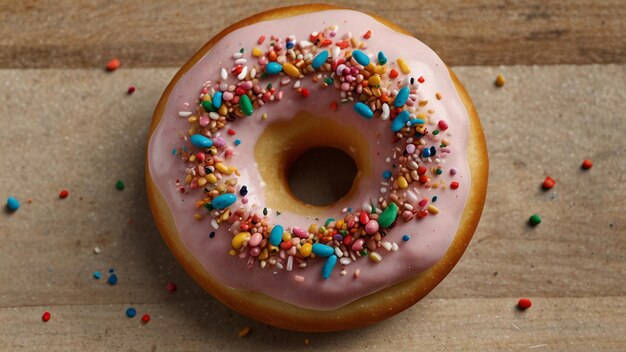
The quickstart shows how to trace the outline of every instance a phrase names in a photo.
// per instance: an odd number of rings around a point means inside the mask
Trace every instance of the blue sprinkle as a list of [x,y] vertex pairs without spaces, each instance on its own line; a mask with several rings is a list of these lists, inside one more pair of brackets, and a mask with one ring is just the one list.
[[404,87],[400,89],[394,100],[394,106],[397,107],[402,107],[406,102],[408,100],[410,91],[408,86],[404,86]]
[[286,43],[286,48],[288,49],[292,49],[295,45],[293,41],[290,41]]
[[190,142],[195,146],[199,148],[209,148],[213,145],[213,141],[207,137],[200,134],[195,134],[190,137]]
[[402,238],[402,240],[406,242],[407,241],[409,241],[410,237],[409,235],[404,235]]
[[233,204],[236,200],[236,195],[231,193],[227,193],[220,195],[212,200],[211,202],[211,206],[215,209],[224,209],[228,207]]
[[392,172],[389,170],[385,170],[383,173],[383,178],[387,180],[391,178],[392,176]]
[[328,257],[332,255],[333,255],[334,251],[333,247],[319,243],[316,243],[312,245],[312,251],[316,256],[323,257]]
[[223,93],[220,91],[219,91],[215,93],[212,99],[212,103],[215,108],[218,109],[221,107],[222,103],[222,99]]
[[327,259],[322,268],[322,275],[323,279],[327,279],[330,278],[333,269],[337,262],[337,256],[333,254]]
[[282,70],[282,65],[276,62],[269,62],[265,67],[265,73],[272,75],[274,75],[280,73]]
[[436,202],[438,198],[437,196],[433,196],[432,198],[432,202]]
[[352,52],[352,56],[360,65],[364,66],[368,66],[370,63],[370,58],[363,52],[359,50],[355,50]]
[[175,157],[176,153],[176,149],[173,149],[172,151],[172,155],[174,155]]
[[94,274],[93,275],[94,279],[98,279],[99,280],[102,276],[101,272],[97,271],[96,271],[92,273]]
[[108,279],[108,283],[111,285],[115,285],[117,283],[118,279],[116,275],[117,274],[112,274]]
[[137,313],[135,308],[134,308],[131,307],[126,310],[126,315],[128,318],[132,318],[136,316]]
[[282,241],[283,234],[284,230],[282,226],[280,225],[275,225],[272,229],[270,235],[270,243],[275,246],[279,246]]
[[383,52],[381,50],[378,54],[378,63],[381,65],[383,65],[387,63],[387,59]]
[[410,115],[408,111],[407,110],[403,110],[393,121],[391,127],[393,133],[397,132],[404,128],[406,124],[409,120],[410,119]]
[[237,139],[234,141],[235,146],[236,145],[237,146],[241,144],[241,140]]
[[315,56],[311,64],[314,69],[317,69],[321,67],[327,60],[329,56],[328,50],[324,50]]
[[19,209],[20,205],[20,203],[16,198],[12,197],[8,197],[7,202],[7,207],[9,211],[14,212]]
[[430,155],[430,149],[426,148],[424,148],[422,152],[422,156],[425,158],[426,158],[430,157],[431,153]]
[[421,125],[425,124],[424,120],[420,119],[416,119],[418,118],[414,119],[411,119],[409,122],[409,123],[411,126],[417,124],[423,124]]
[[354,106],[354,109],[358,114],[367,119],[372,119],[373,117],[373,111],[365,104],[361,102],[357,102]]

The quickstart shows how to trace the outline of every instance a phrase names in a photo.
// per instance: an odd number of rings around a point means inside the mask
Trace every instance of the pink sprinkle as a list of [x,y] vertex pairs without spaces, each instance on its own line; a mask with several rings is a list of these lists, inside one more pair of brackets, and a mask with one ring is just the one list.
[[302,282],[306,279],[303,276],[299,275],[295,275],[294,278],[295,281],[300,282]]
[[370,220],[365,227],[365,229],[366,233],[371,234],[369,235],[376,233],[379,229],[379,225],[377,221],[375,220]]
[[446,121],[445,120],[441,120],[438,122],[438,126],[441,131],[444,131],[448,129],[448,125]]
[[243,197],[241,201],[242,201],[243,204],[247,204],[248,203],[248,199],[247,197]]
[[449,171],[450,175],[454,176],[455,175],[457,174],[457,169],[455,168],[451,168]]
[[345,82],[341,84],[341,90],[344,91],[348,91],[350,87],[350,84]]
[[411,144],[407,144],[406,149],[406,150],[408,154],[412,154],[414,153],[416,148],[414,144],[410,143]]
[[227,91],[223,93],[223,95],[222,99],[225,101],[231,101],[233,99],[234,95],[232,92]]
[[300,228],[296,227],[295,226],[292,230],[293,234],[300,238],[304,238],[304,239],[308,238],[308,236],[307,232]]
[[135,92],[136,88],[135,86],[131,85],[128,89],[128,93],[129,95]]

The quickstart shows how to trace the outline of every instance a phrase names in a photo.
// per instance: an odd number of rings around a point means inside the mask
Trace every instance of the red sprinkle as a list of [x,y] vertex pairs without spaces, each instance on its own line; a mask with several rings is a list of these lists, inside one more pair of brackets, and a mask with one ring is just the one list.
[[554,179],[553,179],[549,176],[547,176],[543,183],[542,187],[546,190],[552,189],[556,183]]
[[525,310],[531,307],[532,305],[532,303],[530,299],[526,298],[522,298],[518,300],[517,308],[521,310]]
[[144,314],[141,319],[144,324],[149,322],[150,320],[150,315],[146,314]]
[[303,97],[308,97],[309,95],[309,90],[306,88],[302,88],[302,92],[301,93]]
[[372,31],[370,30],[369,30],[362,36],[366,39],[370,39],[372,35]]
[[263,44],[264,40],[265,42],[266,37],[263,35],[261,35],[258,39],[257,43],[260,45]]
[[170,281],[167,285],[167,291],[171,293],[176,291],[177,289],[177,287],[175,283],[171,282]]
[[69,194],[69,192],[68,191],[64,189],[65,190],[63,190],[59,193],[59,197],[62,199],[67,198]]
[[227,131],[229,135],[235,135],[236,133],[236,131],[232,129],[228,129],[228,131]]
[[131,85],[128,89],[128,93],[129,95],[135,92],[136,88],[135,86]]
[[397,77],[398,76],[398,72],[394,69],[391,69],[390,74],[389,72],[389,77],[393,79]]
[[106,66],[106,70],[110,72],[114,71],[120,67],[121,63],[119,59],[115,58],[109,61]]
[[47,311],[45,311],[42,316],[42,320],[43,322],[47,322],[49,321],[51,317],[51,313]]
[[445,120],[441,120],[438,122],[438,126],[441,131],[443,131],[447,130],[449,126]]
[[459,182],[453,181],[450,185],[451,189],[458,189],[459,187]]
[[420,83],[424,83],[425,82],[425,78],[424,80],[423,76],[421,76],[418,78],[418,82]]
[[581,167],[584,169],[588,169],[592,168],[593,165],[591,160],[585,159],[582,163]]
[[336,111],[338,106],[338,103],[336,101],[332,101],[334,102],[331,102],[330,107],[333,111]]

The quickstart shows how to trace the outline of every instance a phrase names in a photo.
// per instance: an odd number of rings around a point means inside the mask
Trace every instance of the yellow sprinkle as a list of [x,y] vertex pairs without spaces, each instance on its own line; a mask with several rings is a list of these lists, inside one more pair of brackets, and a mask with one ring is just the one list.
[[377,87],[380,86],[381,80],[380,76],[376,75],[372,76],[371,76],[368,81],[369,86],[373,87]]
[[396,60],[399,67],[403,74],[408,74],[411,72],[409,67],[405,60],[401,58],[399,58]]
[[233,249],[230,249],[228,253],[230,254],[228,255],[234,256],[238,253]]
[[228,112],[228,110],[226,106],[226,104],[221,104],[223,105],[219,108],[218,113],[218,114],[222,116],[226,116]]
[[308,230],[310,234],[311,233],[315,233],[317,232],[317,228],[316,224],[311,224]]
[[188,119],[188,123],[192,124],[197,122],[198,121],[198,117],[194,115],[191,115]]
[[496,77],[495,84],[496,86],[500,87],[504,86],[505,82],[504,76],[500,74]]
[[185,183],[188,184],[191,182],[193,177],[190,175],[186,175],[185,178]]
[[245,327],[241,329],[238,333],[238,335],[241,339],[242,338],[246,336],[251,332],[251,328],[249,326],[245,326]]
[[273,253],[278,253],[280,249],[279,247],[271,245],[269,245],[269,249],[270,253],[275,254]]
[[264,260],[268,258],[268,252],[267,248],[264,248],[260,254],[259,253],[258,259],[260,260]]
[[368,64],[365,68],[367,71],[371,72],[375,72],[375,66],[371,61],[370,64]]
[[403,189],[406,189],[408,187],[408,183],[405,177],[403,176],[399,176],[397,180],[398,186]]
[[287,63],[283,64],[283,71],[288,75],[294,78],[298,78],[300,76],[300,72],[297,67],[290,63]]
[[193,153],[189,158],[189,161],[193,162],[194,160],[195,162],[196,157]]
[[428,206],[427,209],[429,212],[429,213],[434,214],[438,214],[439,212],[439,211],[435,206],[431,204],[431,205]]
[[215,168],[223,174],[227,175],[231,175],[233,172],[234,171],[227,166],[222,163],[217,163],[215,166]]
[[382,256],[376,252],[370,252],[369,257],[371,260],[377,263],[381,261],[382,260]]
[[199,178],[197,182],[198,186],[203,187],[207,182],[206,178]]
[[264,112],[261,117],[262,120],[266,120],[268,116],[266,115],[268,114]]
[[306,243],[301,246],[300,251],[299,251],[301,256],[306,258],[307,257],[311,254],[312,249],[312,245],[310,243]]
[[252,49],[252,56],[255,57],[261,57],[263,54],[262,50],[257,47],[256,47]]
[[420,107],[422,107],[428,104],[428,100],[420,100],[418,104],[419,104]]
[[201,220],[203,217],[201,214],[197,213],[196,214],[195,212],[194,217],[196,220]]
[[217,181],[217,177],[212,173],[206,176],[207,181],[213,184],[215,184]]
[[292,237],[290,233],[286,232],[284,232],[282,238],[283,241],[286,242],[291,241]]
[[385,74],[386,72],[387,66],[385,65],[377,65],[374,70],[375,73],[381,75]]
[[442,96],[440,92],[437,92],[436,95],[435,95],[438,100],[441,100],[442,98]]
[[243,245],[244,241],[246,241],[250,239],[251,234],[248,232],[241,232],[232,238],[232,247],[237,250],[241,248]]
[[203,98],[203,101],[207,101],[211,102],[212,100],[210,95],[209,94],[205,94]]

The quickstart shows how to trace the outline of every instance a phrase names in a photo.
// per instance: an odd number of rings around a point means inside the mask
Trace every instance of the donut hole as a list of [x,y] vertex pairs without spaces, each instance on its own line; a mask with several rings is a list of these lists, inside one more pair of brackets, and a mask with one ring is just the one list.
[[296,157],[287,167],[286,179],[291,193],[298,199],[306,204],[317,206],[326,206],[334,203],[348,194],[357,175],[357,165],[354,159],[341,149],[330,147],[315,147],[305,151]]

